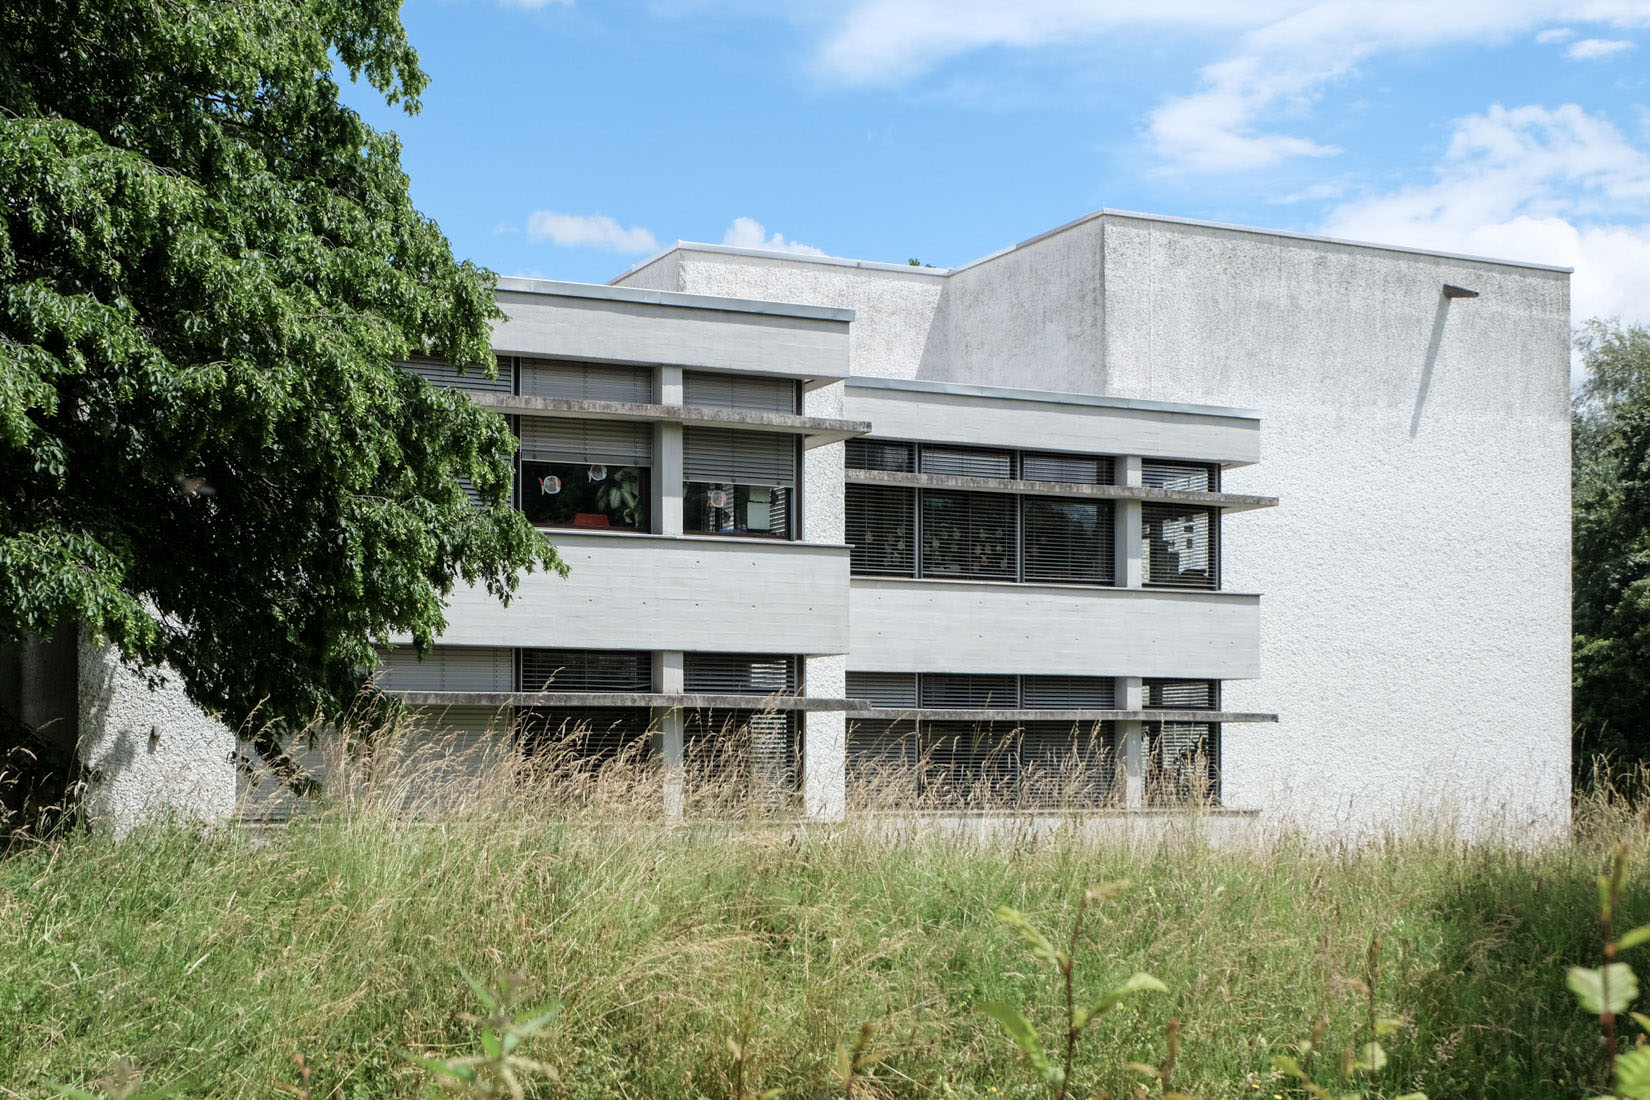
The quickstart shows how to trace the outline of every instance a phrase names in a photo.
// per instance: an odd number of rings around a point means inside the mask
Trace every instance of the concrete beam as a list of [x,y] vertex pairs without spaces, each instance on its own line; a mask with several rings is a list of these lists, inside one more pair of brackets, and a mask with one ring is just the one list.
[[522,396],[472,391],[470,395],[476,404],[499,412],[570,419],[597,419],[617,421],[662,423],[801,435],[806,438],[805,447],[813,447],[867,434],[873,429],[870,422],[811,417],[751,410],[725,409],[664,403],[660,404]]
[[1156,721],[1210,723],[1274,723],[1279,720],[1277,714],[1269,713],[1191,710],[1139,709],[1079,709],[1065,710],[1041,709],[882,708],[848,709],[848,717],[884,720],[1021,721]]

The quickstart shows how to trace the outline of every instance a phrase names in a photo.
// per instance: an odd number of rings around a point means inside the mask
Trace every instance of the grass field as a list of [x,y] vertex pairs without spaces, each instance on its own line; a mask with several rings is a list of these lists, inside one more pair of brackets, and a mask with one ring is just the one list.
[[1581,1015],[1563,984],[1566,965],[1598,960],[1594,880],[1616,840],[1635,843],[1621,926],[1650,920],[1650,832],[1629,807],[1599,799],[1584,807],[1574,844],[1538,852],[1410,840],[1335,852],[1299,840],[1221,852],[1168,825],[1160,842],[1095,846],[1060,834],[1031,841],[883,840],[855,825],[801,829],[768,821],[677,827],[607,806],[557,810],[499,801],[442,824],[415,824],[357,805],[271,831],[151,829],[119,841],[90,830],[19,846],[0,857],[0,1096],[51,1096],[54,1082],[91,1087],[119,1063],[189,1096],[298,1095],[300,1055],[313,1098],[422,1095],[431,1077],[403,1052],[444,1059],[475,1049],[477,1003],[459,968],[487,982],[515,970],[564,1010],[524,1051],[555,1068],[528,1095],[594,1097],[842,1095],[835,1050],[869,1023],[877,1062],[852,1083],[855,1096],[1046,1096],[982,1002],[1022,1004],[1050,1042],[1061,1023],[1055,979],[991,913],[1005,903],[1064,937],[1086,886],[1127,879],[1133,887],[1092,909],[1076,958],[1076,995],[1090,999],[1135,970],[1157,975],[1170,992],[1145,994],[1092,1026],[1077,1054],[1072,1094],[1129,1097],[1142,1076],[1127,1063],[1162,1061],[1168,1017],[1180,1021],[1175,1086],[1197,1097],[1300,1096],[1272,1067],[1326,1016],[1322,1065],[1331,1085],[1341,1049],[1365,1039],[1369,943],[1381,937],[1375,1007],[1406,1024],[1383,1042],[1391,1060],[1371,1096],[1578,1097],[1603,1080],[1597,1021]]

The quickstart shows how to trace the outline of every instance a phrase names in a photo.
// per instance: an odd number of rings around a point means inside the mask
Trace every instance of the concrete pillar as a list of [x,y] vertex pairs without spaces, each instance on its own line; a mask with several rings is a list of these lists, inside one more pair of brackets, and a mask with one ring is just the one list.
[[[845,813],[845,762],[846,718],[841,711],[829,712],[807,712],[803,715],[802,778],[804,813],[811,821],[840,821]],[[821,656],[806,658],[803,694],[810,697],[841,699],[845,696],[846,656]]]
[[[1144,722],[1135,720],[1117,722],[1115,751],[1118,761],[1122,763],[1125,778],[1124,805],[1128,810],[1139,810],[1143,804],[1144,782]],[[1116,683],[1118,709],[1136,711],[1144,709],[1144,695],[1143,682],[1140,677],[1118,677]]]
[[[1116,577],[1118,587],[1139,588],[1144,583],[1144,555],[1141,502],[1137,500],[1122,500],[1117,502],[1115,517],[1116,545]],[[1138,487],[1142,485],[1142,459],[1138,456],[1125,456],[1117,459],[1117,484]]]
[[[673,821],[681,820],[684,809],[684,762],[685,748],[683,711],[680,707],[654,708],[651,717],[659,736],[664,775],[663,799],[666,818]],[[656,651],[653,656],[655,691],[666,694],[684,694],[683,657],[682,651]]]
[[[678,423],[663,423],[655,426],[654,439],[655,451],[652,498],[654,531],[666,535],[681,535],[683,530],[682,493],[683,485],[682,426]],[[658,404],[681,405],[683,401],[683,372],[681,367],[666,367],[658,369]]]

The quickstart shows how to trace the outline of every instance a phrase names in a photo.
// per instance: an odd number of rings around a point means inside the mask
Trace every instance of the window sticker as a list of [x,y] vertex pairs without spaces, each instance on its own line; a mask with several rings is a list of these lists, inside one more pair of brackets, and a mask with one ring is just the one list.
[[538,479],[542,495],[555,495],[560,493],[562,486],[561,478],[554,475],[547,475]]
[[609,474],[606,466],[601,464],[594,464],[588,467],[588,477],[591,482],[599,482],[605,480]]
[[713,489],[708,492],[708,503],[713,507],[719,509],[724,509],[728,507],[730,502],[729,493],[723,489]]

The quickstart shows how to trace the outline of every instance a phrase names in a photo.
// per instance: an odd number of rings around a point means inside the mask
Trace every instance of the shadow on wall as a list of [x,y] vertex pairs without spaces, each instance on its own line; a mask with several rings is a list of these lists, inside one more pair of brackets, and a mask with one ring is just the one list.
[[1477,298],[1477,292],[1446,283],[1440,291],[1428,345],[1421,374],[1410,426],[1410,436],[1414,439],[1417,435],[1450,310],[1451,301],[1455,298]]

